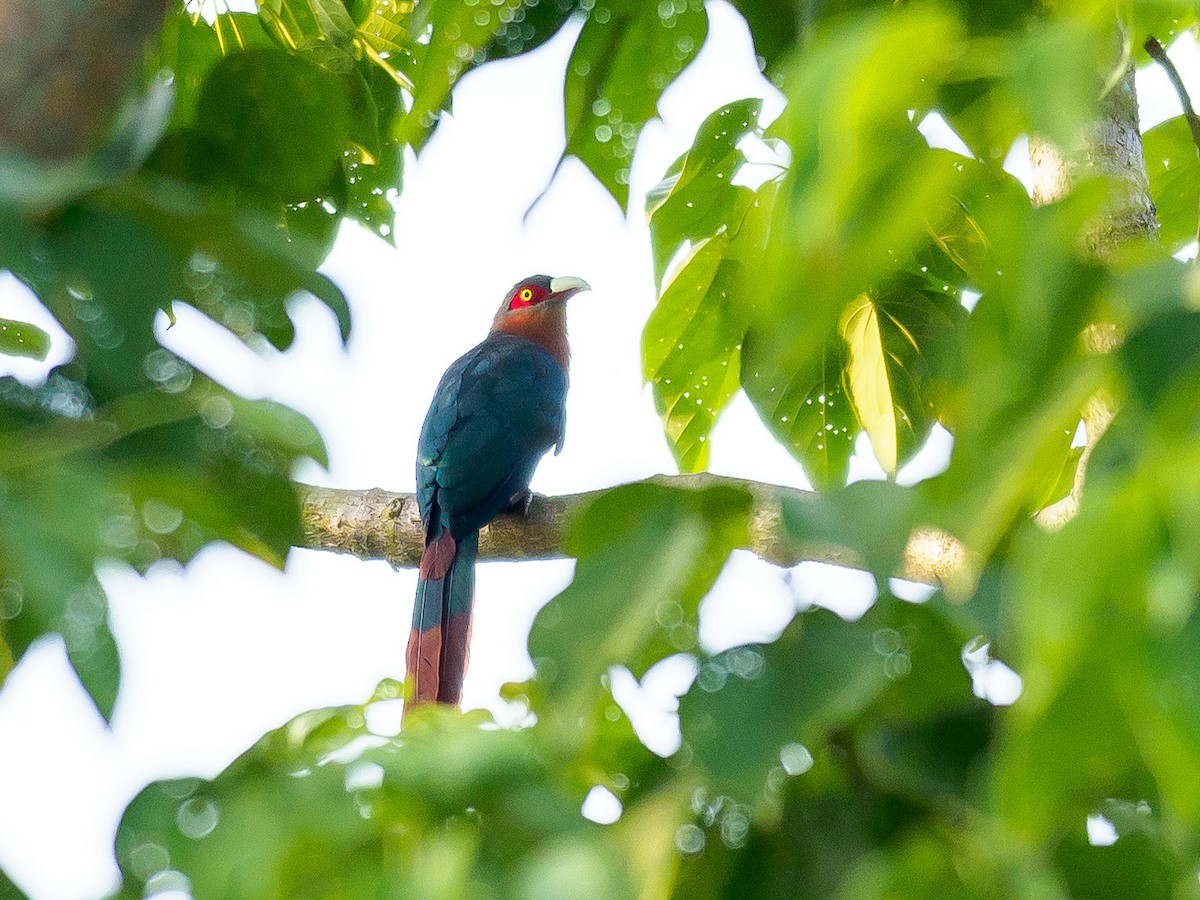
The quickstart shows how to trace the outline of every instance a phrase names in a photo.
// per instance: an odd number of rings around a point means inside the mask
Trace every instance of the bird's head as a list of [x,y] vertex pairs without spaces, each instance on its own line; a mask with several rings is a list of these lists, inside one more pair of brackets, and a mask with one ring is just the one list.
[[590,286],[582,279],[570,276],[551,277],[544,275],[533,275],[521,280],[506,294],[497,318],[504,317],[508,314],[547,309],[559,304],[580,291],[590,290]]
[[567,347],[565,307],[564,301],[578,292],[591,289],[583,279],[569,276],[552,277],[535,274],[520,281],[507,293],[492,325],[492,333],[509,333],[534,341],[549,350],[566,369],[569,355]]

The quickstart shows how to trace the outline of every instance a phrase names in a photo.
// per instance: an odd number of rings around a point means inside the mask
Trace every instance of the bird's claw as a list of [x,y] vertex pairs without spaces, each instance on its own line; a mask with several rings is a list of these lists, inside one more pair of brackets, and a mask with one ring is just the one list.
[[514,496],[505,508],[503,512],[517,514],[523,518],[527,518],[532,502],[532,491],[527,490]]

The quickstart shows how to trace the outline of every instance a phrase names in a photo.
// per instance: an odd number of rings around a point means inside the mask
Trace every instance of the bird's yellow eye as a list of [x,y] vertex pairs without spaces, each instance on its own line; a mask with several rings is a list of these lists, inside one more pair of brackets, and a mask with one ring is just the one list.
[[533,295],[532,291],[528,288],[523,288],[520,292],[519,296],[522,301],[527,302],[531,300]]

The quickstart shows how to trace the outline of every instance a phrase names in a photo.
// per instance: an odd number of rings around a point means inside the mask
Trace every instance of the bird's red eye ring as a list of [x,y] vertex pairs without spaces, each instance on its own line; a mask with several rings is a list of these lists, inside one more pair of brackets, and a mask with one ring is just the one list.
[[521,301],[526,302],[532,301],[533,293],[530,288],[523,288],[519,293],[519,297]]

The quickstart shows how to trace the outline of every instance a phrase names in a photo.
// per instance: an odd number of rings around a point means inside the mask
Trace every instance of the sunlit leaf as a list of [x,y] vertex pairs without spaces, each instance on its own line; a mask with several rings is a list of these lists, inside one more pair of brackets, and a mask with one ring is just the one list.
[[746,135],[757,131],[761,100],[752,98],[724,106],[709,115],[698,131],[693,146],[666,174],[663,181],[647,194],[647,204],[654,257],[656,282],[661,284],[668,264],[685,241],[696,243],[728,231],[736,231],[755,193],[747,187],[732,184],[733,178],[747,157],[737,146]]
[[398,85],[412,91],[414,87],[415,61],[418,51],[415,38],[420,35],[410,35],[408,21],[415,4],[409,0],[371,0],[368,13],[358,26],[356,41],[368,59],[377,65]]
[[342,0],[258,0],[259,16],[268,32],[283,46],[292,49],[306,49],[318,42],[323,41],[348,50],[355,32],[355,24]]
[[922,446],[936,418],[934,392],[938,356],[956,355],[966,312],[954,299],[903,284],[881,290],[877,296],[862,294],[847,307],[840,324],[840,332],[847,345],[846,385],[859,420],[870,438],[876,458],[889,475]]

